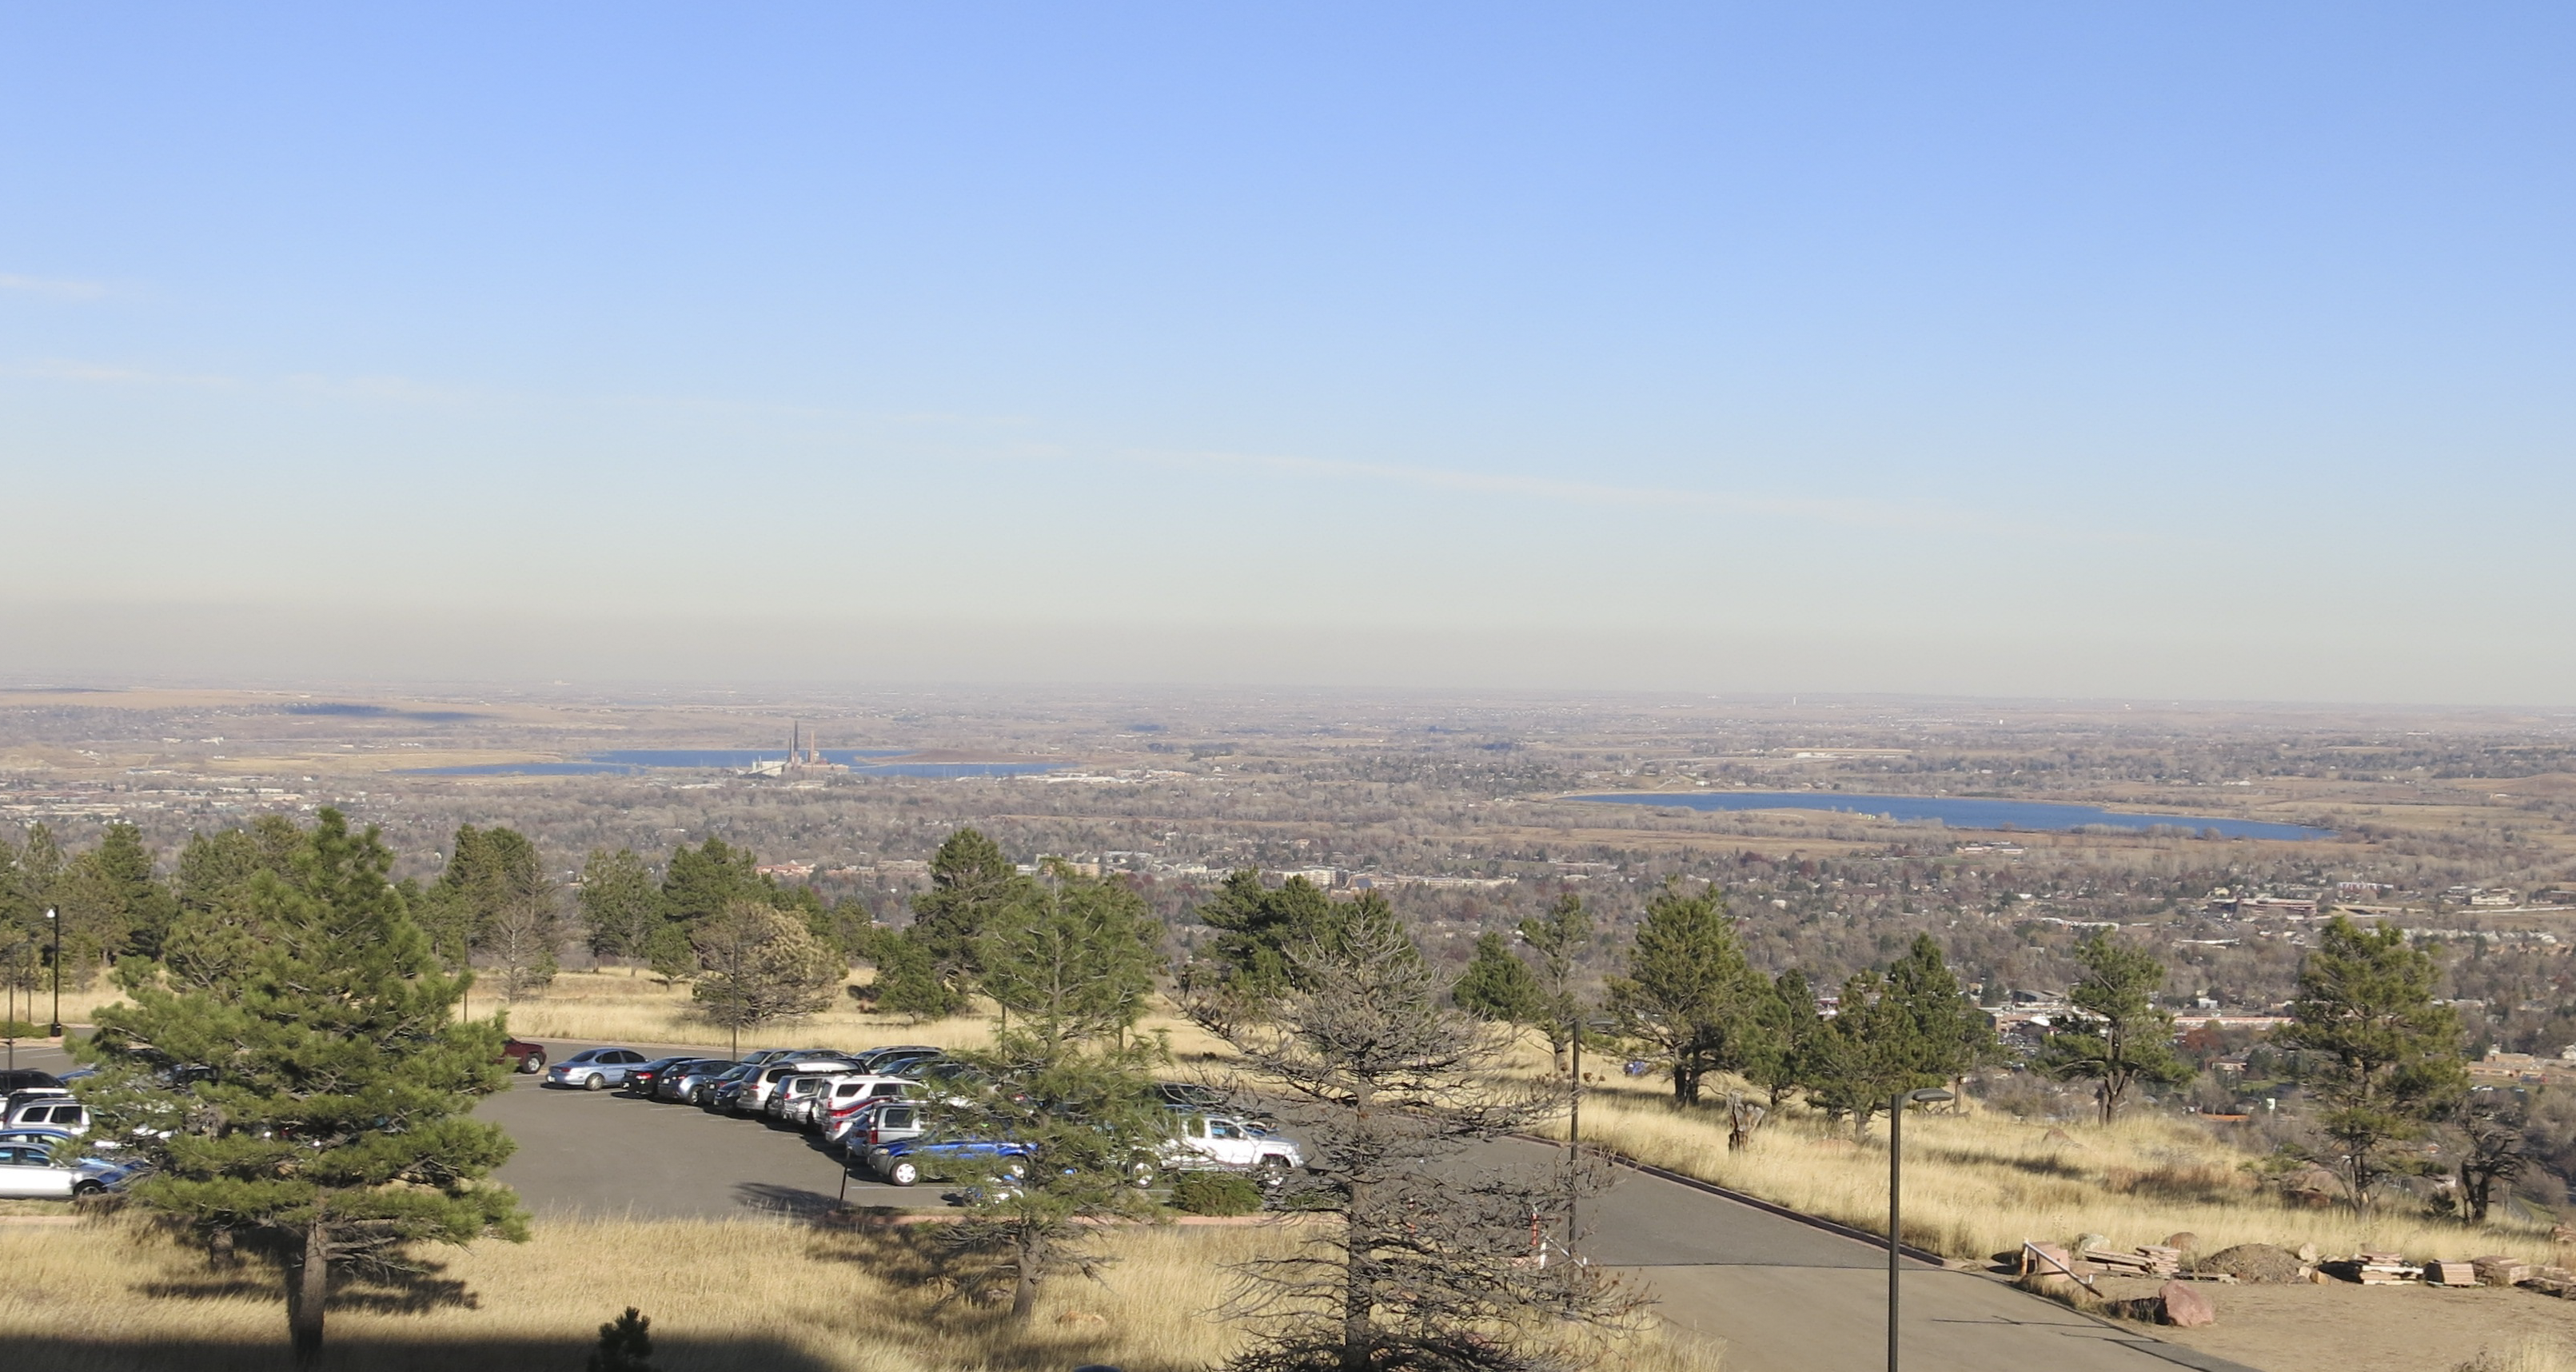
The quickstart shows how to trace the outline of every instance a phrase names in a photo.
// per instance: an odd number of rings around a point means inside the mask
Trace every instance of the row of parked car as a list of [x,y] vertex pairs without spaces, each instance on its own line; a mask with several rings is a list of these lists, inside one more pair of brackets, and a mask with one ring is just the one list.
[[104,1155],[115,1151],[113,1143],[86,1144],[93,1125],[90,1112],[71,1092],[70,1082],[91,1074],[86,1068],[61,1076],[28,1069],[0,1071],[0,1198],[64,1199],[121,1189],[144,1170],[132,1161]]
[[[616,1087],[638,1097],[775,1122],[815,1134],[823,1145],[897,1187],[954,1175],[970,1158],[981,1171],[997,1158],[1008,1173],[1029,1150],[1013,1139],[977,1137],[958,1125],[966,1099],[986,1083],[975,1068],[927,1045],[893,1045],[864,1050],[773,1049],[734,1059],[679,1057],[648,1058],[635,1049],[606,1047],[582,1050],[545,1069],[546,1086],[595,1091]],[[1189,1083],[1165,1083],[1156,1088],[1170,1113],[1168,1142],[1136,1164],[1136,1181],[1148,1185],[1163,1171],[1230,1168],[1275,1177],[1304,1164],[1297,1143],[1261,1121],[1227,1110],[1221,1093]]]

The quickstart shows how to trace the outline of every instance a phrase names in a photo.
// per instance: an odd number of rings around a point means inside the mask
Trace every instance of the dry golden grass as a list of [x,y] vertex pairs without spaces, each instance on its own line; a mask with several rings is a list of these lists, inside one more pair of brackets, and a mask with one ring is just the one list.
[[[546,1224],[528,1245],[489,1243],[437,1253],[441,1279],[462,1282],[472,1301],[407,1313],[345,1302],[330,1315],[328,1364],[345,1368],[579,1366],[599,1324],[630,1304],[652,1317],[656,1364],[670,1372],[782,1369],[786,1372],[1049,1372],[1096,1361],[1144,1372],[1205,1368],[1241,1346],[1243,1331],[1207,1316],[1226,1294],[1225,1264],[1279,1250],[1295,1236],[1272,1227],[1200,1227],[1122,1232],[1109,1241],[1119,1259],[1103,1285],[1069,1277],[1049,1284],[1033,1328],[1013,1332],[994,1309],[937,1305],[943,1289],[921,1258],[927,1228],[862,1233],[820,1231],[770,1222],[696,1223],[603,1222]],[[0,1230],[0,1339],[13,1369],[105,1372],[149,1366],[268,1367],[281,1361],[285,1322],[275,1280],[253,1268],[237,1281],[209,1272],[200,1256],[136,1227],[113,1223],[74,1230]],[[1715,1372],[1714,1350],[1651,1332],[1619,1346],[1609,1363],[1654,1372]]]
[[2461,1366],[2458,1372],[2576,1372],[2576,1347],[2563,1339],[2534,1337],[2521,1340],[2498,1352],[2491,1352]]
[[[640,1045],[703,1045],[728,1043],[727,1032],[702,1018],[685,985],[666,987],[650,975],[615,972],[563,973],[549,986],[508,1006],[510,1030],[523,1037]],[[993,1024],[982,1013],[920,1024],[901,1017],[866,1014],[846,995],[825,1013],[744,1033],[742,1048],[789,1047],[854,1048],[912,1042],[942,1048],[974,1048],[989,1043]],[[1144,1032],[1167,1031],[1175,1055],[1187,1059],[1220,1052],[1222,1045],[1159,1003],[1141,1027]],[[499,1003],[479,993],[469,1010],[485,1016]],[[852,984],[864,984],[870,973],[860,973]]]
[[[1980,1257],[2015,1250],[2026,1239],[2060,1242],[2094,1232],[2123,1247],[2160,1242],[2175,1232],[2195,1233],[2202,1253],[2252,1241],[2343,1255],[2364,1247],[2393,1249],[2417,1258],[2460,1258],[2498,1252],[2541,1263],[2553,1260],[2547,1230],[2500,1222],[2474,1227],[2394,1206],[2366,1220],[2346,1210],[2288,1206],[2256,1187],[2247,1156],[2185,1120],[2136,1116],[2111,1127],[2065,1126],[2054,1141],[2049,1126],[1973,1112],[1911,1115],[1906,1126],[1905,1239],[1949,1256]],[[1729,1154],[1723,1117],[1707,1109],[1685,1113],[1625,1082],[1586,1097],[1584,1135],[1630,1157],[1871,1231],[1884,1233],[1887,1177],[1886,1130],[1882,1119],[1865,1145],[1813,1118],[1781,1119],[1758,1132],[1745,1152]]]

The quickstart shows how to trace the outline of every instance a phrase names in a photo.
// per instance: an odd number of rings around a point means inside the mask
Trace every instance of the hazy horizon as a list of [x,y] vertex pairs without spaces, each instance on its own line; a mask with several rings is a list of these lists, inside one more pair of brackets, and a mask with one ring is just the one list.
[[207,680],[1127,683],[2552,706],[2576,704],[2571,358],[2569,14],[2539,6],[2450,14],[2308,6],[2125,13],[2004,6],[1657,7],[1609,13],[1463,7],[822,9],[19,10],[0,62],[0,400],[11,575],[0,586],[0,681]]

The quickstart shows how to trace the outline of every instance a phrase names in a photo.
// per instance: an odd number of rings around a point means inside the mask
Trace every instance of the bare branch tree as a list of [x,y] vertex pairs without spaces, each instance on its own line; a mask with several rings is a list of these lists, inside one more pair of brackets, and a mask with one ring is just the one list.
[[1514,1372],[1576,1365],[1561,1336],[1567,1322],[1623,1329],[1643,1301],[1581,1263],[1546,1264],[1532,1237],[1561,1222],[1568,1195],[1563,1174],[1469,1169],[1460,1155],[1469,1147],[1536,1123],[1563,1108],[1561,1083],[1514,1083],[1496,1075],[1507,1031],[1445,1007],[1447,987],[1390,917],[1353,921],[1291,953],[1294,986],[1268,1015],[1252,1020],[1219,1011],[1201,1018],[1242,1052],[1247,1070],[1311,1142],[1308,1170],[1284,1183],[1286,1205],[1339,1216],[1292,1254],[1241,1264],[1227,1314],[1256,1324],[1262,1339],[1229,1365],[1236,1372],[1407,1372]]

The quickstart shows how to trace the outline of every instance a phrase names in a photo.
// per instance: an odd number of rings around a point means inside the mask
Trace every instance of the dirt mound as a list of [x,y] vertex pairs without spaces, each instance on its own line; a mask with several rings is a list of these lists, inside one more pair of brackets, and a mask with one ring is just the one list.
[[2296,1254],[2277,1246],[2256,1243],[2233,1246],[2198,1261],[2195,1266],[2198,1271],[2224,1273],[2246,1283],[2283,1284],[2297,1282],[2301,1276],[2301,1264]]

